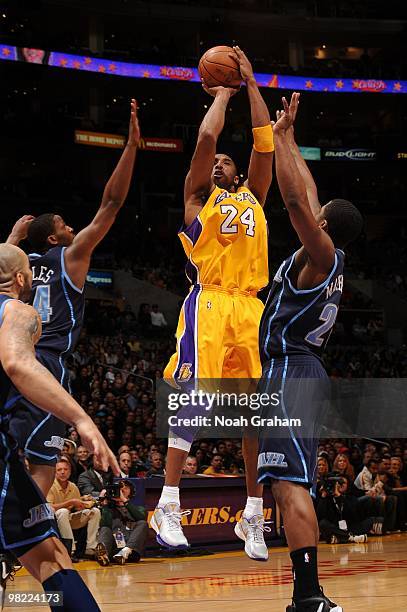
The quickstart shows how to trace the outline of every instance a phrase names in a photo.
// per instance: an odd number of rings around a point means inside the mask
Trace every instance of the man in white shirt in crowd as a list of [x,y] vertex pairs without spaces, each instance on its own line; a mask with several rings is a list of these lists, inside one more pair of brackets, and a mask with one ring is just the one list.
[[367,492],[371,491],[374,487],[376,475],[377,475],[379,466],[377,461],[373,459],[370,459],[367,464],[362,470],[356,478],[354,482],[355,487],[363,491]]
[[167,326],[167,322],[162,312],[158,310],[158,305],[153,303],[152,308],[152,309],[150,313],[151,317],[151,320],[153,328],[158,329],[156,328],[162,329],[166,327]]

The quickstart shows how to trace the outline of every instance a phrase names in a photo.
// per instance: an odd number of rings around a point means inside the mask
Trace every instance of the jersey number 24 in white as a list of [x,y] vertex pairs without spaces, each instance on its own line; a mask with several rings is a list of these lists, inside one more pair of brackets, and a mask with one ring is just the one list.
[[[221,213],[227,215],[226,219],[221,223],[221,233],[226,234],[236,234],[238,231],[238,224],[233,222],[238,215],[239,211],[234,205],[224,204],[220,206]],[[245,231],[246,235],[254,237],[255,233],[255,229],[254,212],[252,208],[248,207],[240,216],[239,218],[242,224],[246,226],[246,230]]]

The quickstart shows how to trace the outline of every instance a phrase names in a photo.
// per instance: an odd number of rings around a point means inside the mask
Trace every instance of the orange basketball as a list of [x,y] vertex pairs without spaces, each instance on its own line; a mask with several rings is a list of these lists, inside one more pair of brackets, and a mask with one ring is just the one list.
[[239,88],[242,80],[239,69],[239,63],[232,57],[234,53],[232,48],[228,46],[216,46],[206,51],[200,60],[198,68],[200,76],[208,87],[225,86],[223,87]]

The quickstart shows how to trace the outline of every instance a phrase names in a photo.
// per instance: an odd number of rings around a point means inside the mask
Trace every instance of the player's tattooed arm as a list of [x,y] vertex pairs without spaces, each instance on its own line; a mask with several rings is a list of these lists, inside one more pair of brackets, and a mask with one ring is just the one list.
[[22,240],[26,239],[29,226],[34,219],[34,216],[30,215],[25,215],[17,220],[13,227],[11,232],[6,241],[8,243],[13,245],[18,246]]
[[217,140],[224,127],[226,109],[231,96],[237,91],[229,88],[221,87],[208,88],[203,84],[205,91],[214,97],[214,101],[207,112],[200,126],[196,147],[191,162],[190,169],[186,178],[184,187],[185,223],[189,226],[199,213],[203,203],[213,190],[212,173],[216,150]]
[[119,468],[113,455],[94,423],[79,405],[63,388],[46,368],[38,362],[35,355],[34,346],[41,333],[41,321],[39,315],[32,307],[17,301],[10,301],[5,305],[2,324],[0,328],[0,360],[5,372],[18,390],[27,400],[76,428],[82,441],[89,451],[97,455],[106,470],[110,465],[114,472],[119,476]]
[[84,286],[93,251],[99,243],[106,235],[112,226],[119,211],[125,202],[130,186],[136,157],[136,153],[140,140],[140,129],[137,114],[137,102],[132,98],[131,103],[131,112],[128,141],[126,146],[114,171],[105,187],[101,204],[92,222],[75,236],[73,243],[65,250],[65,264],[68,274],[75,285],[80,288]]
[[[234,59],[238,60],[241,75],[247,86],[247,90],[250,104],[252,127],[254,128],[263,127],[269,125],[271,120],[268,108],[261,94],[254,76],[253,70],[250,61],[242,50],[237,46],[233,47],[235,55]],[[272,181],[273,152],[258,152],[253,147],[251,155],[248,172],[248,178],[245,184],[254,194],[263,207]]]
[[304,247],[314,271],[320,274],[327,274],[332,268],[335,256],[335,250],[332,240],[324,229],[319,226],[311,210],[304,181],[300,173],[289,145],[286,132],[292,123],[292,119],[295,107],[298,103],[298,94],[294,93],[289,106],[285,98],[283,98],[284,110],[274,127],[274,132],[277,179],[282,197],[289,214],[291,222]]

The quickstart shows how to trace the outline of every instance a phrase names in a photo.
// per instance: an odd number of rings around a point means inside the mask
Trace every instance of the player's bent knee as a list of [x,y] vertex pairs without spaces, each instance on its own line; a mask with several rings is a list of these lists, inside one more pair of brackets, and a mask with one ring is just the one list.
[[295,502],[295,499],[303,494],[303,487],[296,483],[290,481],[280,480],[274,480],[271,486],[273,495],[280,508],[281,512],[284,512],[285,509],[289,509],[291,505]]
[[55,537],[50,537],[36,545],[29,551],[19,558],[24,567],[29,571],[32,576],[42,583],[55,573],[64,569],[72,569],[72,562],[65,547],[60,540]]

